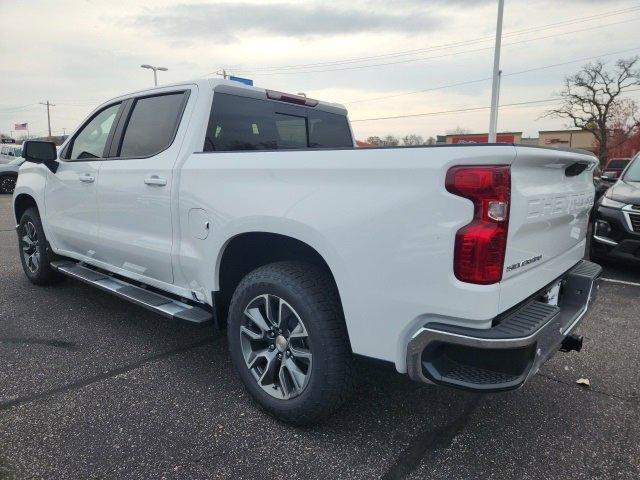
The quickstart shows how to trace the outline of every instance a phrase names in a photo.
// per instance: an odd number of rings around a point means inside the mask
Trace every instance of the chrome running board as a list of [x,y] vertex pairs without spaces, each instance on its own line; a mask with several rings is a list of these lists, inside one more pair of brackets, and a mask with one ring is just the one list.
[[150,310],[170,318],[197,323],[202,323],[212,320],[212,313],[204,308],[184,303],[167,296],[145,289],[109,275],[100,271],[84,266],[79,263],[67,260],[51,262],[51,267],[66,276],[76,279]]

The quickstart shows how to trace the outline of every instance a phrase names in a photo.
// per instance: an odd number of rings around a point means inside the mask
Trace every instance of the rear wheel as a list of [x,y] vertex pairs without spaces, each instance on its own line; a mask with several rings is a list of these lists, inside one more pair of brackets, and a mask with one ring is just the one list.
[[329,415],[339,407],[350,391],[353,379],[353,360],[336,288],[328,273],[312,265],[295,262],[280,262],[261,267],[246,275],[234,293],[229,312],[228,337],[232,360],[248,392],[264,409],[281,420],[296,424],[314,423]]
[[16,182],[18,177],[14,175],[5,175],[0,178],[0,194],[12,194],[15,188]]
[[19,242],[20,256],[24,272],[30,281],[37,285],[47,285],[57,283],[64,279],[64,276],[52,269],[50,265],[53,255],[48,245],[37,209],[32,207],[26,210],[22,216],[17,230]]

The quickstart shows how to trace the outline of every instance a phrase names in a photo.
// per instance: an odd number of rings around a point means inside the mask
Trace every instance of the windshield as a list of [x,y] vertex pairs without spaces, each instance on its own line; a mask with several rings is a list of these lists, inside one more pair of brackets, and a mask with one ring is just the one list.
[[640,155],[637,155],[627,170],[625,174],[624,179],[626,181],[636,182],[640,182]]

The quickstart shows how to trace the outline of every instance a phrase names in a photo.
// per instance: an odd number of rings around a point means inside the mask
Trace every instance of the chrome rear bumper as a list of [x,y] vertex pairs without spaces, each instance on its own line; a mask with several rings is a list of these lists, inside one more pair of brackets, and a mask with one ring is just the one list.
[[599,265],[586,261],[581,261],[553,284],[560,280],[562,286],[558,305],[550,305],[537,298],[531,298],[495,320],[493,328],[482,330],[466,328],[437,323],[427,323],[414,335],[408,346],[407,357],[408,374],[413,380],[450,386],[467,390],[486,392],[504,391],[518,388],[539,370],[540,366],[559,350],[564,340],[580,322],[596,298],[602,269]]

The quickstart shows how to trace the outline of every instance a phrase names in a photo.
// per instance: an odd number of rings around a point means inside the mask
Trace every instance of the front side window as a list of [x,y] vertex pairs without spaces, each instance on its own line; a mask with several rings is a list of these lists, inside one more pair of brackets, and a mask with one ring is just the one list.
[[168,148],[173,141],[180,119],[183,108],[184,92],[143,98],[136,100],[129,118],[118,157],[148,157],[156,154]]
[[69,159],[74,160],[102,158],[104,154],[105,147],[117,113],[121,104],[115,104],[103,110],[93,117],[82,129],[74,139],[72,145]]

